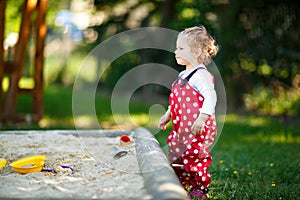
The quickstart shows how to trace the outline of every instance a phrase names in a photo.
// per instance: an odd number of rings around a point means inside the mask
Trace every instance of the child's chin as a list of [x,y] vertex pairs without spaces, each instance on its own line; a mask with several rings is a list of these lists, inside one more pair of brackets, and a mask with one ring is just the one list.
[[186,65],[180,60],[176,60],[177,64],[180,65]]
[[181,63],[177,63],[177,64],[183,66],[187,66],[185,64]]

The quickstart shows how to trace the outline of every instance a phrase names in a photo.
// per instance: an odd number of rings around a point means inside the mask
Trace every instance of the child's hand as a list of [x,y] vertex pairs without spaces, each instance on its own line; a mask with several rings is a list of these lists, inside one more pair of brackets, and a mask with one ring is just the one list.
[[167,111],[160,119],[160,121],[158,125],[158,128],[164,130],[166,129],[166,125],[169,121],[171,117],[170,114],[171,113]]
[[194,122],[191,128],[192,132],[197,135],[197,134],[201,135],[202,132],[206,121],[209,117],[209,115],[205,114],[201,113],[203,114],[200,114],[199,116]]

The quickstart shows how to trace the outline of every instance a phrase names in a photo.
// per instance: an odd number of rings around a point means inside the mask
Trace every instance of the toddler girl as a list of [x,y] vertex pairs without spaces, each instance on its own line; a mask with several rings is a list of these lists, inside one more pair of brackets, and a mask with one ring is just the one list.
[[166,125],[171,119],[173,129],[169,134],[167,139],[169,154],[169,158],[176,173],[182,185],[189,193],[190,197],[197,198],[206,198],[208,195],[208,187],[210,183],[210,175],[208,168],[212,161],[212,159],[208,148],[213,142],[217,132],[216,127],[215,115],[216,95],[214,87],[214,78],[207,70],[205,65],[209,64],[211,58],[217,54],[218,50],[218,46],[215,41],[203,26],[188,28],[179,33],[176,44],[175,58],[178,64],[185,66],[185,70],[181,72],[177,78],[173,83],[169,99],[169,107],[167,111],[161,118],[158,127],[164,130],[166,129]]

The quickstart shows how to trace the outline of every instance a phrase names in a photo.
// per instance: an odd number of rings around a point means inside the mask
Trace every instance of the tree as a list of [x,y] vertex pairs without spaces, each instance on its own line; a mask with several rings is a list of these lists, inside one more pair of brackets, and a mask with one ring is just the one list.
[[221,70],[227,85],[227,91],[232,98],[232,106],[241,105],[244,92],[251,92],[256,85],[264,85],[271,88],[271,83],[282,83],[292,87],[293,78],[299,73],[300,55],[300,47],[298,44],[299,39],[300,25],[297,20],[299,17],[300,9],[298,1],[289,0],[285,1],[258,0],[244,1],[233,0],[226,4],[216,4],[219,23],[220,40],[222,48],[218,62],[222,65]]

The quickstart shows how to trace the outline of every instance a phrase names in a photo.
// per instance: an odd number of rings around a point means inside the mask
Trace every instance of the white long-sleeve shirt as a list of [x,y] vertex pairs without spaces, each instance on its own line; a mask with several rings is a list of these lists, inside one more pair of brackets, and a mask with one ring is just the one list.
[[[209,71],[207,71],[205,66],[202,63],[201,65],[197,67],[201,67],[205,68],[205,69],[198,69],[196,73],[190,78],[189,83],[192,87],[193,87],[204,97],[204,101],[202,107],[199,111],[202,113],[206,114],[211,115],[215,112],[215,108],[217,100],[217,97],[216,92],[214,88],[214,84],[213,77]],[[181,76],[185,73],[185,70],[178,75]],[[184,78],[186,77],[181,77]]]

